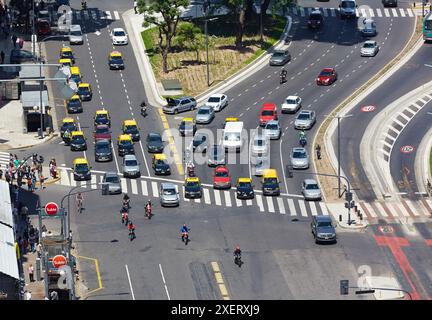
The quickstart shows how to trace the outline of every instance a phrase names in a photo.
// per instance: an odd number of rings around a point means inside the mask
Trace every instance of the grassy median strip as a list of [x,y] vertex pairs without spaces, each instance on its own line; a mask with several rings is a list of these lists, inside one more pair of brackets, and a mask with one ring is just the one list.
[[[334,116],[344,108],[360,94],[372,85],[407,54],[411,50],[422,35],[422,20],[416,16],[416,24],[415,31],[407,44],[401,52],[391,61],[386,65],[374,76],[365,83],[352,94],[348,97],[332,111],[331,115],[324,120],[315,136],[314,147],[318,144],[321,146],[321,152],[323,156],[319,161],[316,160],[316,156],[314,156],[314,161],[316,169],[316,172],[321,173],[337,175],[327,156],[327,153],[324,140],[325,140],[325,134],[332,120],[331,116]],[[337,179],[329,177],[317,176],[324,193],[326,201],[332,201],[339,200],[337,193],[337,191],[333,190],[337,185]]]
[[[209,58],[210,80],[211,86],[221,82],[258,58],[277,42],[282,34],[287,22],[286,18],[277,16],[275,17],[267,16],[264,23],[263,41],[261,44],[259,33],[259,22],[253,22],[246,26],[243,38],[243,48],[238,50],[235,46],[235,32],[237,28],[235,17],[229,15],[220,17],[215,21],[208,22],[209,38]],[[145,47],[151,63],[155,77],[158,82],[164,79],[178,79],[182,86],[184,94],[195,96],[207,89],[207,81],[206,54],[204,46],[199,49],[198,60],[196,52],[183,49],[174,37],[172,52],[168,56],[168,73],[162,73],[162,59],[158,49],[158,31],[156,27],[146,30],[141,33]],[[203,21],[197,20],[194,24],[202,30],[204,26]],[[184,23],[180,21],[179,26]]]

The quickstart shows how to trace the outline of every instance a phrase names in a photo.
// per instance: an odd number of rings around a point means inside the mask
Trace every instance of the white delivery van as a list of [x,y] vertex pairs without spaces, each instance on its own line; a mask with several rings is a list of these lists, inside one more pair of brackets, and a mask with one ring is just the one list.
[[224,129],[223,140],[222,144],[224,148],[230,150],[234,150],[234,149],[238,152],[240,152],[242,145],[242,140],[243,122],[241,121],[236,121],[234,122],[227,122]]

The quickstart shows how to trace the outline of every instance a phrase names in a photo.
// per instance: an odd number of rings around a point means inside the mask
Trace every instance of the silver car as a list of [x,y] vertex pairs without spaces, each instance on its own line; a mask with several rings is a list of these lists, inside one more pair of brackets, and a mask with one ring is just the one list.
[[295,120],[294,125],[295,129],[311,129],[314,124],[315,124],[316,120],[316,116],[314,111],[308,110],[302,110],[297,116]]
[[183,97],[175,98],[169,98],[171,97],[166,98],[167,102],[167,105],[163,106],[163,112],[167,114],[176,114],[180,112],[187,111],[191,111],[195,109],[197,105],[195,98],[187,96]]
[[264,135],[272,140],[276,140],[280,138],[281,134],[281,130],[280,125],[278,120],[270,120],[272,121],[268,121],[263,131]]
[[284,113],[296,113],[301,107],[302,99],[298,96],[288,96],[285,101],[282,105],[281,108],[281,112]]
[[224,108],[228,105],[228,99],[226,95],[222,94],[212,94],[208,99],[208,100],[205,105],[208,106],[213,107],[214,111],[217,112],[221,111]]
[[111,194],[118,194],[122,193],[121,182],[120,184],[120,179],[117,173],[113,172],[106,172],[103,177],[102,183],[106,183],[108,186],[108,193]]
[[363,23],[364,27],[361,30],[362,35],[366,37],[376,36],[377,35],[376,24],[374,20],[369,18],[365,18],[364,20],[363,18]]
[[275,50],[272,55],[269,62],[270,66],[280,66],[284,65],[289,61],[291,60],[291,56],[288,50]]
[[254,138],[251,150],[251,154],[252,156],[263,155],[267,155],[269,151],[269,147],[268,138],[265,137],[265,136],[257,134]]
[[139,177],[140,175],[140,167],[135,155],[131,154],[128,154],[124,156],[122,164],[123,174],[126,177]]
[[220,145],[214,145],[209,148],[208,154],[207,152],[208,157],[207,161],[209,166],[225,165],[226,164],[225,153],[225,149]]
[[309,156],[307,150],[304,148],[299,147],[295,147],[291,149],[290,157],[290,161],[293,168],[294,169],[305,169],[309,168]]
[[306,201],[307,200],[321,200],[322,197],[320,188],[316,180],[312,179],[305,179],[302,184],[302,193]]
[[207,124],[211,122],[214,118],[215,117],[215,113],[213,107],[205,105],[198,109],[195,119],[197,124]]
[[379,47],[376,41],[368,40],[370,41],[366,41],[361,48],[361,52],[360,52],[362,57],[371,57],[375,56],[378,52],[379,51]]
[[179,193],[175,184],[171,183],[161,183],[160,190],[160,196],[161,194],[160,202],[162,206],[179,206],[180,202],[180,200]]

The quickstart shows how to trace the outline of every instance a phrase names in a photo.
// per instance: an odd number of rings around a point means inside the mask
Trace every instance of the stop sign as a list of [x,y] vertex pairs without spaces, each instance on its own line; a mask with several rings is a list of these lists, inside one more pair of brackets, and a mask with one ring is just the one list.
[[65,256],[61,255],[57,255],[52,258],[52,263],[55,268],[58,268],[67,264],[67,260]]
[[58,205],[54,202],[50,202],[45,205],[45,212],[49,215],[55,215],[57,214],[59,209]]

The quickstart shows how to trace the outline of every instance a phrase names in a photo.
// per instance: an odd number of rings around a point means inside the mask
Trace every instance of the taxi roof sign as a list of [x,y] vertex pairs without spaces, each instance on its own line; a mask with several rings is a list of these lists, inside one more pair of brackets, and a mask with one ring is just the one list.
[[122,56],[122,54],[118,51],[112,51],[110,54],[110,56]]
[[81,131],[72,131],[71,135],[73,136],[77,136],[81,135],[84,136],[84,133]]
[[104,109],[100,109],[102,110],[96,110],[96,115],[108,115],[108,111]]
[[238,118],[234,117],[227,117],[225,120],[225,122],[234,122],[238,121]]
[[64,123],[72,123],[76,121],[72,118],[68,117],[66,118],[65,118],[61,121]]
[[253,181],[249,178],[238,178],[238,182],[241,183],[249,183]]
[[182,119],[182,121],[187,122],[194,122],[194,119],[189,117],[186,117]]
[[74,159],[73,163],[74,165],[81,164],[88,164],[88,163],[87,159],[83,158],[77,158],[75,159]]
[[154,159],[157,160],[166,160],[166,158],[165,154],[154,154]]
[[80,88],[89,88],[90,86],[90,84],[88,83],[81,83],[77,86]]
[[132,140],[131,136],[127,134],[121,134],[118,138],[118,140]]
[[123,123],[123,125],[128,126],[136,126],[137,124],[138,123],[134,120],[125,120]]
[[263,172],[263,177],[266,178],[277,178],[277,171],[274,169],[265,169]]
[[186,178],[186,182],[200,182],[200,179],[197,177],[188,177],[190,178]]

